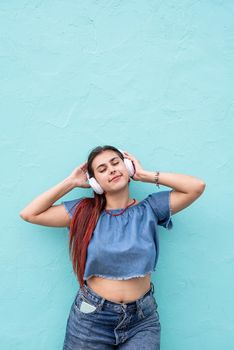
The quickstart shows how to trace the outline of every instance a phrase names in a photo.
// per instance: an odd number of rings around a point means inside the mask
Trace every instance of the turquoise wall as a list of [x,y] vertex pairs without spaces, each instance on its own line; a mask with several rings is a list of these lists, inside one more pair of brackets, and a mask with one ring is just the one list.
[[[100,144],[113,144],[134,155],[146,170],[181,173],[197,176],[207,182],[204,194],[190,206],[173,216],[174,228],[172,232],[160,227],[160,254],[157,271],[151,276],[155,286],[162,329],[161,338],[161,350],[233,349],[234,339],[234,285],[233,270],[234,266],[233,199],[234,158],[233,154],[234,108],[233,82],[234,74],[234,5],[232,1],[211,1],[199,2],[190,0],[171,1],[0,1],[0,66],[1,158],[2,162],[1,175],[2,229],[0,251],[1,294],[0,313],[1,317],[0,334],[1,350],[56,350],[62,348],[68,314],[79,285],[73,272],[68,252],[68,232],[66,228],[43,227],[23,221],[18,213],[38,195],[60,182],[78,165],[85,160],[90,149]],[[149,193],[158,190],[154,185],[131,181],[131,195],[140,200]],[[77,188],[62,198],[69,199],[92,194],[91,190]]]

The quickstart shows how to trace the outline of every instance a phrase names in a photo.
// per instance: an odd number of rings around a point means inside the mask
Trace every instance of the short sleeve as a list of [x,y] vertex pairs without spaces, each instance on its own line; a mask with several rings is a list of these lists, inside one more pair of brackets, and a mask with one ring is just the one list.
[[77,199],[66,201],[62,201],[61,204],[63,204],[70,217],[72,218],[76,209],[77,206],[83,198],[84,198],[86,197],[82,197]]
[[173,228],[173,223],[171,218],[172,214],[170,206],[170,193],[174,190],[172,189],[173,190],[168,190],[156,192],[151,194],[147,197],[149,203],[157,217],[158,221],[158,225],[162,226],[168,230]]

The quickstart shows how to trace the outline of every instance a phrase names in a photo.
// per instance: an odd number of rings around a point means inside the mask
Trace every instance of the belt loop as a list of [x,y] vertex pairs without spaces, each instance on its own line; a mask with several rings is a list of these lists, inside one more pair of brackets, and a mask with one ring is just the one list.
[[102,298],[99,304],[100,311],[101,309],[102,311],[103,305],[106,299],[104,298]]
[[155,290],[153,282],[151,281],[150,283],[152,291],[152,294],[154,294],[154,290]]
[[145,316],[142,310],[139,299],[137,300],[136,301],[137,311],[138,315],[140,313],[143,319]]

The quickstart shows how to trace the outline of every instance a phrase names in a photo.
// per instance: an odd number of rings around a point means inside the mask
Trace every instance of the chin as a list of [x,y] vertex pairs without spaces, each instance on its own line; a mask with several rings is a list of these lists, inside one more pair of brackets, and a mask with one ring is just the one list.
[[115,183],[117,184],[111,188],[110,189],[111,192],[115,192],[116,190],[118,191],[123,189],[129,186],[128,180],[127,182],[119,184]]

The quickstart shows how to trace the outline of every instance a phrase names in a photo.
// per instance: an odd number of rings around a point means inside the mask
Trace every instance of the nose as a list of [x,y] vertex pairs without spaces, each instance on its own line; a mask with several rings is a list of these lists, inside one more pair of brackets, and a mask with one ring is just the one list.
[[116,171],[116,170],[111,168],[110,170],[110,174],[117,172]]
[[115,170],[114,166],[110,165],[109,170],[109,174],[112,175],[116,173],[116,168]]

